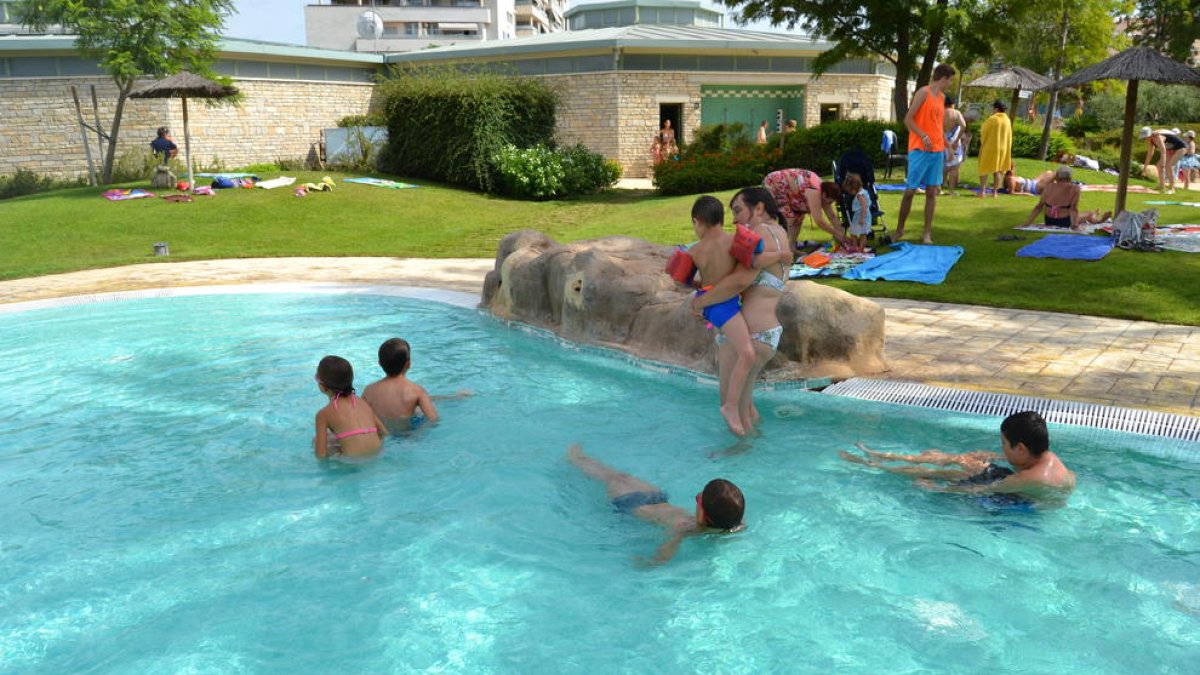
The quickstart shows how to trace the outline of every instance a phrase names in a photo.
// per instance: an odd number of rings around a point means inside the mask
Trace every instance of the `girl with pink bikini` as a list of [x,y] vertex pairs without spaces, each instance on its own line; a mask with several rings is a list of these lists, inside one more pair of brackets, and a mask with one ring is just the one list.
[[352,366],[348,361],[338,356],[326,356],[320,361],[316,374],[316,381],[321,392],[329,397],[330,403],[316,413],[316,435],[314,439],[314,451],[317,458],[323,459],[335,454],[340,454],[349,457],[366,457],[380,453],[383,438],[388,433],[385,425],[376,415],[370,405],[354,394]]

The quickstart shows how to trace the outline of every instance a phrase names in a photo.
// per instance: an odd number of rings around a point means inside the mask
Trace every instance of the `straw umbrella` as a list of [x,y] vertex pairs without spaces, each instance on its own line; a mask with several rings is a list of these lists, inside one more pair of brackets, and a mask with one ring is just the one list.
[[980,87],[1014,90],[1009,108],[1011,117],[1016,118],[1016,112],[1021,90],[1038,91],[1049,87],[1053,84],[1053,80],[1023,67],[1015,66],[981,76],[963,86]]
[[180,97],[182,101],[185,149],[189,189],[194,191],[195,185],[190,150],[190,135],[188,123],[188,98],[226,98],[238,95],[238,89],[224,85],[186,71],[182,71],[138,90],[130,95],[131,98],[167,98]]
[[1076,87],[1089,82],[1107,79],[1129,80],[1127,91],[1120,160],[1118,189],[1114,214],[1124,210],[1129,179],[1129,172],[1138,87],[1141,80],[1172,84],[1188,84],[1200,87],[1200,72],[1162,55],[1154,49],[1146,47],[1134,47],[1119,53],[1099,63],[1085,68],[1061,80],[1056,84],[1056,88]]

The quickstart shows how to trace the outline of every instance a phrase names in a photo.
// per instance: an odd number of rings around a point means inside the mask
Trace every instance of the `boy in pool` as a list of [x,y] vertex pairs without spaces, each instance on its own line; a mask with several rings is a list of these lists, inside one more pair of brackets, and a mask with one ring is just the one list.
[[[413,429],[425,422],[438,422],[439,416],[432,398],[423,387],[407,379],[406,375],[411,365],[411,346],[403,339],[393,338],[382,343],[378,351],[378,363],[385,373],[385,377],[367,386],[361,396],[393,430]],[[461,391],[457,398],[470,393]]]
[[[839,455],[842,459],[890,472],[914,477],[918,486],[931,491],[1002,496],[1008,497],[1012,504],[1064,505],[1075,486],[1075,476],[1049,448],[1048,431],[1043,417],[1033,410],[1011,414],[1001,423],[1001,438],[1003,457],[1015,470],[996,464],[1001,455],[982,451],[952,454],[930,450],[914,455],[905,455],[872,451],[861,443],[857,446],[867,457],[862,457],[841,451]],[[900,462],[904,466],[889,466],[882,462]],[[944,468],[931,468],[921,464]]]
[[684,537],[714,532],[732,533],[743,529],[744,499],[742,492],[735,484],[723,479],[712,479],[697,496],[694,514],[669,504],[666,493],[659,488],[630,475],[616,470],[586,455],[577,443],[568,448],[568,459],[587,475],[605,484],[608,497],[616,510],[662,526],[668,531],[668,539],[658,549],[650,563],[661,564],[669,561],[676,553]]

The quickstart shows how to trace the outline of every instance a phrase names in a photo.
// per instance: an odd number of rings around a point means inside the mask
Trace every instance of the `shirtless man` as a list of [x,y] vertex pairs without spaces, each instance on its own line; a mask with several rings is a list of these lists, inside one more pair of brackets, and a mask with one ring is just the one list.
[[[914,455],[876,452],[858,444],[865,457],[839,451],[839,456],[844,460],[915,478],[915,484],[930,491],[1003,496],[1010,498],[1010,505],[1029,504],[1044,506],[1060,506],[1065,504],[1076,484],[1076,477],[1049,448],[1047,425],[1039,412],[1027,411],[1010,415],[1000,426],[1003,457],[1013,469],[994,463],[1002,457],[998,454],[982,451],[954,454],[930,450]],[[902,466],[887,465],[883,462],[899,462]],[[932,465],[940,468],[919,465]]]

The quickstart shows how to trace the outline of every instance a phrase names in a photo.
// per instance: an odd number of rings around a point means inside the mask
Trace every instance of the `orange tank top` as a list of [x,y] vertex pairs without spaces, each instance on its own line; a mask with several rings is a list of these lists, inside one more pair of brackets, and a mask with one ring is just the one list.
[[[944,95],[940,94],[935,95],[926,86],[926,96],[923,102],[914,115],[914,124],[929,136],[933,152],[944,152],[945,144],[943,125],[945,112]],[[926,150],[923,140],[919,135],[910,131],[908,147],[909,150]]]

